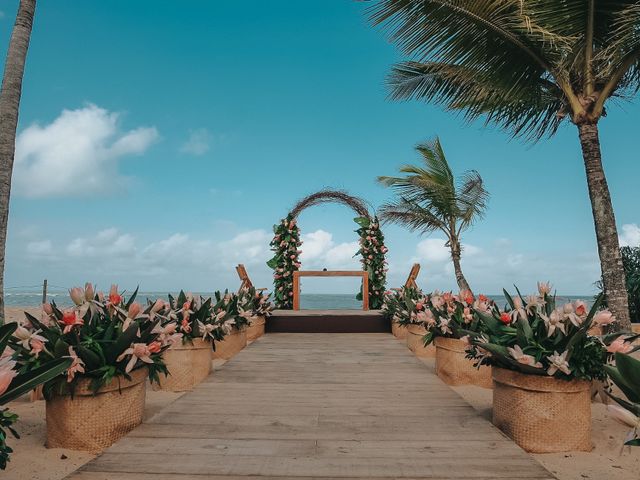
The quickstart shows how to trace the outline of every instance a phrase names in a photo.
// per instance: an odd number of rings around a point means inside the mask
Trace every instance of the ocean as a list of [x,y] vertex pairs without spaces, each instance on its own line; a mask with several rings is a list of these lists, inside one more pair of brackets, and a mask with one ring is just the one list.
[[[301,294],[300,299],[301,309],[362,309],[362,302],[355,299],[355,294]],[[10,291],[5,294],[5,302],[7,306],[38,307],[42,301],[42,292],[32,291],[28,291],[14,292]],[[50,291],[47,296],[47,300],[56,302],[59,306],[65,307],[71,304],[67,291]],[[584,301],[590,306],[593,301],[593,295],[575,296],[562,296],[558,295],[557,300],[558,304],[579,299]],[[139,292],[138,296],[138,300],[143,302],[147,299],[154,300],[158,298],[167,298],[167,292]],[[490,298],[496,301],[502,307],[506,302],[502,295],[489,295]],[[206,296],[210,296],[210,293],[194,292]],[[128,296],[127,291],[124,296]],[[174,291],[173,296],[177,295]]]

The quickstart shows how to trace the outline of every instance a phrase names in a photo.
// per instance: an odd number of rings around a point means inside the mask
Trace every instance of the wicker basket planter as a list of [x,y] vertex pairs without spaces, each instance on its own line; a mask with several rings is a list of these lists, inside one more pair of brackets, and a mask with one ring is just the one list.
[[493,366],[494,389],[493,394],[493,423],[525,450],[534,453],[545,453],[571,451],[588,451],[592,450],[591,435],[591,419],[590,382],[582,380],[565,381],[552,377],[529,375]]
[[460,339],[441,337],[436,337],[435,342],[436,352],[435,369],[436,375],[449,385],[455,386],[462,385],[474,385],[486,388],[492,388],[493,384],[491,372],[491,367],[482,365],[479,369],[474,366],[472,360],[465,358],[465,345]]
[[423,342],[423,338],[427,333],[425,326],[414,324],[409,324],[407,327],[407,334],[406,338],[407,346],[416,356],[434,358],[436,352],[433,343],[425,347]]
[[231,333],[224,337],[224,341],[215,341],[215,350],[212,354],[213,358],[228,360],[243,349],[244,349],[247,344],[247,333],[246,329],[238,330],[234,328]]
[[265,331],[266,319],[264,316],[252,316],[249,325],[246,330],[247,341],[253,341],[264,335]]
[[169,371],[169,376],[160,375],[160,383],[154,383],[152,386],[153,390],[160,390],[177,392],[188,391],[201,382],[211,373],[211,356],[212,346],[210,341],[205,341],[201,339],[193,339],[193,343],[179,344],[174,345],[163,353],[163,359]]
[[402,340],[406,340],[408,333],[407,326],[405,325],[401,325],[397,322],[393,321],[391,323],[391,327],[392,333],[396,338]]
[[129,432],[142,422],[145,403],[147,368],[141,368],[131,372],[131,382],[121,377],[102,387],[95,395],[90,389],[90,382],[87,378],[78,382],[73,398],[69,395],[55,395],[46,402],[46,422],[47,432],[46,447],[51,448],[64,448],[99,453]]

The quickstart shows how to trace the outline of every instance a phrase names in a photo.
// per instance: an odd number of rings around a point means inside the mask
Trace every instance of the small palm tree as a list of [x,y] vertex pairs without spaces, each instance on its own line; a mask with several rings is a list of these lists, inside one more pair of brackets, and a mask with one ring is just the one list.
[[397,193],[398,199],[381,207],[380,216],[383,221],[401,224],[414,231],[425,233],[440,231],[445,234],[453,263],[457,282],[460,289],[472,291],[462,271],[460,262],[462,250],[460,239],[462,233],[484,215],[489,195],[478,172],[472,170],[464,173],[457,183],[449,166],[437,136],[435,140],[418,145],[416,149],[423,159],[424,165],[420,166],[408,165],[401,167],[399,171],[406,175],[401,177],[392,177],[384,176],[378,177],[378,181],[384,185],[393,188]]
[[609,306],[622,328],[630,328],[628,304],[614,212],[601,160],[598,123],[606,113],[605,105],[610,99],[630,97],[640,89],[640,3],[636,0],[603,1],[589,0],[376,0],[371,9],[372,22],[385,27],[391,37],[411,59],[396,66],[390,78],[391,96],[396,99],[421,99],[441,104],[448,110],[461,112],[468,121],[481,117],[517,135],[534,141],[555,133],[563,120],[568,119],[577,127],[582,150],[595,227],[603,280]]

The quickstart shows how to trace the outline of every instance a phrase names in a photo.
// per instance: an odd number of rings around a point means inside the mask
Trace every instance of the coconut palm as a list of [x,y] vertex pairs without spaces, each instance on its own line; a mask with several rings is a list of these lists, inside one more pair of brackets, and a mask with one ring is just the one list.
[[398,199],[381,207],[380,218],[385,222],[391,222],[403,225],[414,231],[425,233],[440,231],[445,234],[453,263],[457,283],[460,289],[472,291],[462,271],[460,262],[462,250],[460,239],[462,233],[484,215],[489,195],[484,187],[482,178],[477,171],[467,171],[456,181],[447,161],[438,137],[432,141],[421,144],[416,147],[417,152],[421,155],[423,162],[421,166],[405,165],[398,170],[405,176],[397,177],[380,176],[377,180],[384,185],[393,188],[398,195]]
[[448,110],[459,112],[469,121],[480,117],[507,130],[513,135],[534,141],[555,133],[564,119],[572,122],[577,128],[582,149],[593,214],[602,273],[608,304],[623,328],[630,326],[626,292],[614,213],[602,163],[597,124],[606,113],[605,105],[610,99],[631,96],[640,88],[640,3],[636,0],[599,1],[585,0],[376,0],[370,10],[372,22],[382,26],[410,59],[396,66],[390,77],[391,96],[395,99],[420,99],[441,104]]
[[36,0],[20,0],[15,24],[12,33],[8,49],[0,95],[0,319],[4,319],[4,274],[5,254],[11,182],[14,160],[16,135],[24,69],[32,28],[36,5]]

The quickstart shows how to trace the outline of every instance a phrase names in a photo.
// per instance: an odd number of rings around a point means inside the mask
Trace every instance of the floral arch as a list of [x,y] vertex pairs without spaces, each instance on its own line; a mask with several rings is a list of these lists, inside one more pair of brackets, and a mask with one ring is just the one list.
[[[297,219],[300,213],[309,207],[326,203],[336,203],[344,205],[352,209],[357,216],[354,220],[358,227],[355,231],[359,236],[359,249],[355,255],[360,255],[363,270],[368,272],[369,280],[369,300],[370,308],[377,309],[382,307],[385,289],[387,268],[385,255],[388,250],[384,243],[384,238],[377,216],[371,215],[364,201],[343,191],[333,190],[322,190],[301,199],[281,221],[273,227],[274,237],[270,244],[275,256],[266,264],[274,270],[274,299],[277,309],[293,309],[293,272],[301,268],[300,258],[302,242],[300,238],[300,230],[297,224]],[[362,291],[356,297],[362,300]]]

